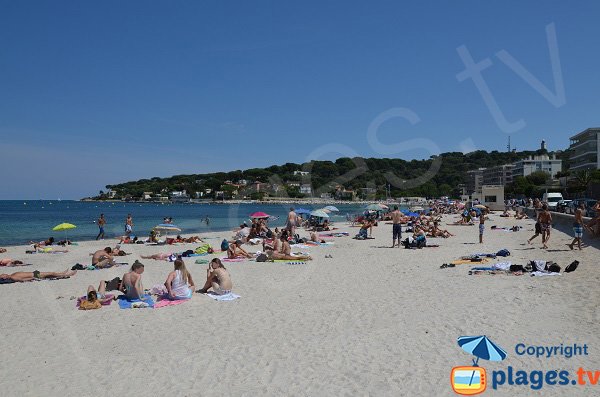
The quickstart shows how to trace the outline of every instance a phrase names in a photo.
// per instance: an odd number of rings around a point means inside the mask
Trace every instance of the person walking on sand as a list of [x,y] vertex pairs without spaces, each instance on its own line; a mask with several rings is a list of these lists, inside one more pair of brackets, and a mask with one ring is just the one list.
[[130,236],[132,233],[133,222],[131,214],[128,214],[125,224],[125,234],[126,236]]
[[483,242],[483,235],[485,228],[485,210],[483,210],[480,212],[479,219],[479,243],[482,244]]
[[584,225],[583,218],[583,214],[584,204],[581,202],[579,206],[575,212],[574,221],[573,225],[574,239],[571,244],[568,245],[572,251],[574,248],[574,244],[577,243],[579,250],[582,250],[581,243],[582,245],[583,229]]
[[297,221],[298,217],[293,207],[291,207],[286,221],[286,230],[288,230],[291,236],[295,236],[295,229],[297,225]]
[[104,227],[106,223],[106,221],[104,217],[104,214],[102,213],[96,222],[99,228],[99,232],[95,240],[104,239]]
[[391,215],[393,226],[392,230],[393,238],[392,248],[394,248],[396,244],[396,239],[398,242],[396,247],[400,248],[402,235],[401,229],[402,213],[398,209],[398,205],[394,205]]
[[542,239],[543,249],[549,249],[547,244],[549,240],[550,236],[552,220],[552,216],[548,209],[548,206],[545,202],[542,206],[542,210],[539,215],[538,219],[539,221],[542,234]]

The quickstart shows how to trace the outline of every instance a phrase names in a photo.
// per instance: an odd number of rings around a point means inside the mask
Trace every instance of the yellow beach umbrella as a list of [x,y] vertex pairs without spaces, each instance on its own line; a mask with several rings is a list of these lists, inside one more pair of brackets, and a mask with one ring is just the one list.
[[67,240],[67,235],[66,231],[72,229],[76,228],[76,226],[72,224],[68,223],[61,223],[53,228],[52,230],[55,231],[65,231],[65,240]]

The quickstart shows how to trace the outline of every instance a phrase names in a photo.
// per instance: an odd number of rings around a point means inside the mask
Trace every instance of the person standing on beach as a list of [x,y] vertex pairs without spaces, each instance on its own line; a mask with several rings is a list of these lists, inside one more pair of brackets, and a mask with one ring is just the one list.
[[99,240],[100,238],[104,239],[104,227],[106,223],[106,221],[104,217],[104,214],[102,213],[97,221],[97,224],[99,228],[99,232],[96,238],[96,240]]
[[297,223],[297,219],[298,217],[293,207],[291,207],[289,212],[288,215],[286,223],[286,230],[288,230],[291,236],[295,236],[295,230]]
[[584,222],[583,221],[583,215],[584,203],[582,202],[579,206],[575,212],[574,223],[573,222],[574,239],[569,246],[572,251],[574,248],[574,244],[577,243],[579,250],[582,250],[581,244],[582,242]]
[[131,214],[128,214],[125,225],[125,234],[126,236],[130,236],[132,232],[133,223],[132,216]]
[[483,235],[485,228],[485,210],[483,210],[480,212],[479,219],[479,243],[482,244],[483,242]]
[[548,206],[545,202],[542,206],[542,210],[539,215],[538,218],[540,225],[542,236],[543,250],[548,248],[547,244],[549,240],[550,236],[552,217],[548,209]]
[[402,236],[401,227],[402,213],[398,210],[398,206],[394,205],[391,215],[393,226],[393,239],[392,248],[394,248],[396,244],[396,238],[398,242],[397,247],[400,248],[401,244],[401,240]]

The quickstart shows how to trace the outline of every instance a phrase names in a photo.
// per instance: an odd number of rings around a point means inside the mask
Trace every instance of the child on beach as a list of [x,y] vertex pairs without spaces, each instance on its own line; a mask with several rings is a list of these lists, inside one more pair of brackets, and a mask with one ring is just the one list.
[[485,211],[482,210],[479,217],[479,223],[480,221],[479,228],[479,243],[482,244],[483,242],[483,235],[485,228]]

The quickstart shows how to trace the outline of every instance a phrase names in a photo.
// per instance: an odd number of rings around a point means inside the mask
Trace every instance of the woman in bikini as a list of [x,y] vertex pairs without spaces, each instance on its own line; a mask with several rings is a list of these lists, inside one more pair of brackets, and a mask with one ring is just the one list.
[[218,295],[224,295],[230,293],[233,285],[229,274],[219,258],[214,258],[210,263],[207,270],[207,279],[203,288],[197,291],[199,293],[205,293],[212,288],[213,292]]

